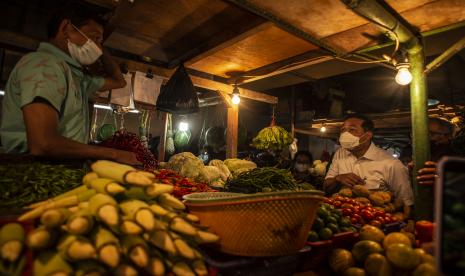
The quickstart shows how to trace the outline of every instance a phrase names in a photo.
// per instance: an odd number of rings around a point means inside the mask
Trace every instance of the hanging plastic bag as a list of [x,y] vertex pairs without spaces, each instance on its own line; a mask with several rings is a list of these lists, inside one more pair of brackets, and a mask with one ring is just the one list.
[[198,97],[193,84],[186,70],[182,64],[181,64],[165,86],[163,87],[156,104],[158,110],[163,111],[174,114],[188,114],[195,113],[199,111],[199,102]]

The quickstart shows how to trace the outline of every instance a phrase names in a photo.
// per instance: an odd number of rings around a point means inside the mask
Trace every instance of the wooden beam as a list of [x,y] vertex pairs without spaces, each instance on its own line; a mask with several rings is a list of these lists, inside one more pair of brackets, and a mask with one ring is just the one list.
[[166,145],[167,134],[168,126],[168,117],[171,115],[162,111],[162,127],[163,125],[162,133],[160,137],[160,143],[158,149],[158,159],[160,162],[164,162],[165,161]]
[[308,52],[289,58],[273,63],[248,71],[236,77],[230,78],[227,83],[239,83],[243,84],[285,73],[327,61],[334,59],[335,58],[320,50],[313,50]]
[[228,108],[227,119],[227,125],[226,148],[226,158],[236,158],[237,156],[238,134],[238,119],[239,109],[238,105],[234,105],[230,108]]

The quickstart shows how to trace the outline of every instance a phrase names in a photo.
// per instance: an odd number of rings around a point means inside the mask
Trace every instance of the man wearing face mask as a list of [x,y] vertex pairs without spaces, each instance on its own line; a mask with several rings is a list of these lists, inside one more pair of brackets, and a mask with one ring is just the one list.
[[333,193],[338,191],[342,187],[347,187],[351,188],[355,185],[362,185],[370,190],[379,190],[392,192],[395,198],[399,198],[404,203],[404,214],[410,215],[410,208],[413,204],[413,194],[409,179],[408,169],[398,160],[393,157],[387,152],[375,146],[372,142],[374,126],[373,122],[364,116],[354,114],[345,118],[341,131],[339,140],[341,147],[334,155],[331,165],[325,178],[324,188],[327,193]]
[[[102,51],[103,20],[92,11],[80,6],[72,6],[54,15],[47,26],[48,42],[42,42],[36,52],[25,55],[16,65],[11,74],[7,83],[3,103],[3,113],[1,125],[1,137],[6,153],[29,153],[33,155],[52,158],[87,159],[107,159],[129,164],[141,164],[137,160],[134,153],[101,147],[88,145],[90,124],[89,111],[89,103],[95,92],[124,87],[126,83],[117,64],[113,61],[109,55]],[[96,63],[100,58],[105,74],[105,78],[87,75],[85,67]]]

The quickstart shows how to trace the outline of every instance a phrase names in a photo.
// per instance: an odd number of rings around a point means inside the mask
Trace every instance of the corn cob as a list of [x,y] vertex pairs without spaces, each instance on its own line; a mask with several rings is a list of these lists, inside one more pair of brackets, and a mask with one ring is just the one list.
[[66,275],[72,275],[73,270],[71,266],[63,259],[61,255],[54,251],[46,251],[39,254],[35,259],[33,265],[33,269],[34,275]]
[[164,193],[170,193],[173,191],[174,187],[171,185],[156,183],[154,183],[149,186],[147,186],[145,191],[148,196],[151,197],[155,197],[160,195]]
[[147,186],[152,184],[152,180],[144,173],[139,172],[134,168],[130,166],[121,164],[114,162],[103,160],[101,160],[96,162],[91,165],[92,170],[97,173],[100,177],[105,178],[109,178],[114,180],[120,183],[126,183],[138,186]]
[[86,187],[90,189],[91,188],[90,186],[90,182],[95,179],[99,178],[98,174],[94,172],[90,172],[86,174],[83,178],[82,182]]
[[180,201],[176,198],[169,194],[164,193],[164,194],[159,195],[158,200],[161,206],[166,208],[167,207],[171,207],[178,210],[183,210],[185,209],[185,205]]
[[123,218],[123,220],[120,226],[120,231],[125,234],[128,235],[138,235],[142,233],[143,231],[143,229],[136,223],[130,219],[128,218]]
[[91,260],[85,260],[87,261],[82,261],[76,264],[76,270],[73,276],[103,276],[107,274],[105,269],[102,265],[95,261]]
[[114,274],[116,276],[137,276],[138,274],[137,270],[128,264],[121,264],[115,269]]
[[92,234],[92,239],[94,244],[97,251],[98,259],[110,267],[114,268],[119,264],[120,258],[120,251],[119,240],[108,230],[102,227],[97,227]]
[[93,217],[89,210],[87,209],[81,209],[78,211],[70,215],[67,220],[66,227],[65,227],[67,231],[71,234],[78,235],[82,235],[87,233],[92,229],[94,222]]
[[149,262],[149,266],[148,269],[150,274],[156,276],[161,276],[165,275],[165,266],[162,260],[154,257],[155,258],[151,258]]
[[25,233],[24,229],[20,224],[16,223],[9,223],[1,227],[0,232],[0,236],[1,258],[11,262],[15,262],[18,258],[22,250],[25,239]]
[[159,205],[157,204],[153,204],[151,205],[150,206],[150,207],[153,213],[158,216],[164,216],[168,214],[170,212]]
[[58,208],[54,209],[50,209],[45,211],[42,215],[40,219],[41,223],[46,226],[46,227],[51,228],[57,227],[63,224],[67,218],[71,215],[71,213],[68,209],[64,208]]
[[171,219],[169,227],[172,230],[176,232],[190,236],[196,236],[197,234],[197,229],[180,217],[175,217]]
[[128,199],[135,199],[137,200],[148,201],[153,199],[145,193],[145,189],[142,187],[129,187],[124,193],[125,197]]
[[219,237],[216,235],[212,233],[204,231],[199,230],[197,233],[196,240],[200,243],[214,243],[218,241],[219,241]]
[[188,213],[185,216],[185,218],[191,222],[196,223],[200,221],[200,219],[196,216],[192,214]]
[[58,199],[46,204],[40,206],[24,214],[18,218],[18,221],[22,221],[31,220],[37,218],[41,216],[45,210],[49,209],[56,208],[68,207],[77,205],[82,202],[86,201],[96,194],[96,190],[88,190],[78,195],[74,195],[67,197]]
[[95,249],[91,243],[87,240],[80,236],[73,235],[67,234],[58,242],[57,248],[60,253],[63,257],[72,261],[76,261],[90,259],[95,258],[96,254]]
[[117,206],[117,202],[111,197],[107,195],[101,194],[95,194],[89,201],[89,208],[92,214],[107,225],[111,227],[115,226],[119,223],[119,219]]
[[41,249],[47,248],[51,246],[55,239],[55,231],[51,230],[52,229],[47,229],[43,226],[41,226],[28,233],[28,234],[26,238],[26,242],[29,248],[36,250]]
[[182,262],[178,262],[174,264],[171,269],[173,273],[177,276],[195,276],[195,274],[192,270],[186,263]]
[[119,193],[125,192],[125,188],[114,181],[115,180],[104,178],[98,178],[96,179],[91,180],[89,184],[92,189],[96,190],[97,193],[101,193],[111,195],[115,195]]
[[195,254],[193,250],[184,240],[179,237],[175,238],[174,237],[173,241],[178,253],[183,257],[191,260],[195,259]]
[[201,260],[195,260],[194,262],[193,260],[192,266],[195,272],[198,276],[204,276],[208,275],[208,271],[206,267],[204,262]]
[[120,208],[126,216],[131,219],[138,223],[144,230],[148,231],[152,231],[154,229],[155,221],[154,223],[155,218],[148,204],[142,201],[138,200],[127,200],[127,201],[120,203]]
[[85,185],[81,185],[69,191],[59,195],[53,198],[49,199],[39,202],[34,203],[28,206],[29,208],[33,208],[34,209],[47,204],[52,203],[52,202],[62,198],[68,197],[74,195],[80,194],[88,190],[88,187]]
[[147,266],[149,260],[148,251],[148,247],[145,241],[139,236],[131,235],[123,236],[121,241],[123,249],[124,254],[138,267],[142,268]]
[[150,243],[159,248],[172,255],[177,255],[177,251],[173,241],[167,231],[154,231],[150,237]]

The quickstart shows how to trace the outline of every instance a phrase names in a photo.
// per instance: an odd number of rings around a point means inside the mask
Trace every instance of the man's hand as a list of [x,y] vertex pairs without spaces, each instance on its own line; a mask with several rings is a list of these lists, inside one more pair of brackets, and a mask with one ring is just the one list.
[[425,167],[419,170],[418,169],[418,173],[417,180],[419,185],[430,185],[428,186],[434,185],[437,175],[436,162],[428,161],[426,162],[425,163]]
[[141,162],[137,160],[136,155],[135,153],[127,151],[123,151],[121,150],[116,153],[114,161],[120,163],[122,163],[130,165],[142,165],[142,163]]
[[348,173],[346,174],[342,174],[335,177],[335,180],[342,185],[350,188],[358,184],[363,184],[364,182],[360,177],[353,173]]

